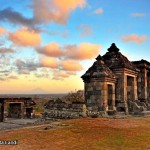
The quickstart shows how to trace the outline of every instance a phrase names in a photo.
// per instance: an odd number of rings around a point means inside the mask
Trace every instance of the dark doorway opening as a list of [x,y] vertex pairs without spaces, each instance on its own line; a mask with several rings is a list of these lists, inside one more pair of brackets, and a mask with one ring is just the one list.
[[27,118],[31,118],[31,113],[33,112],[33,108],[26,108],[26,116]]
[[8,109],[8,117],[13,118],[21,118],[21,103],[10,103]]
[[0,102],[0,122],[3,122],[4,114],[4,107],[3,102]]
[[113,110],[112,102],[112,98],[113,94],[112,96],[113,92],[113,89],[111,84],[108,84],[108,110]]

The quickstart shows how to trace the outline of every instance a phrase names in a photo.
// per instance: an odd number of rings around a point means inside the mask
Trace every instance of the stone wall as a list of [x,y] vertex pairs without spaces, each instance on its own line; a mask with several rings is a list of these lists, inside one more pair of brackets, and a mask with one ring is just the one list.
[[95,82],[85,83],[85,92],[86,102],[87,104],[96,105],[99,107],[101,107],[103,110],[104,98],[104,82],[99,82],[93,81]]
[[53,101],[49,101],[45,106],[45,111],[44,109],[43,117],[46,119],[73,119],[82,117],[86,117],[86,105],[83,103],[76,103],[68,104],[63,102],[59,102],[59,103]]

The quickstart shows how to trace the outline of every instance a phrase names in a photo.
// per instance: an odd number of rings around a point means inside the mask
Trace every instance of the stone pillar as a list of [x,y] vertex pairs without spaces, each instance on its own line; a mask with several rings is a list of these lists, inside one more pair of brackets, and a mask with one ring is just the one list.
[[137,93],[137,77],[135,75],[134,80],[134,86],[133,84],[134,88],[134,100],[138,100]]
[[116,111],[115,100],[115,84],[113,84],[112,87],[112,102],[113,110]]
[[123,78],[122,76],[123,80],[122,79],[123,83],[122,82],[123,86],[122,84],[123,98],[125,106],[125,113],[128,114],[129,113],[128,109],[127,98],[127,75],[123,74]]
[[144,101],[145,100],[146,103],[147,97],[147,71],[145,67],[143,70],[142,68],[141,79],[141,97]]
[[104,105],[104,111],[107,112],[108,110],[108,89],[107,84],[108,83],[104,82],[104,89],[103,93]]

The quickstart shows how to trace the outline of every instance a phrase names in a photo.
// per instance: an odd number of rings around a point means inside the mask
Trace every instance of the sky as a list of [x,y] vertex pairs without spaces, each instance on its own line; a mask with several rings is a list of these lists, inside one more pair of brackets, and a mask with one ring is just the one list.
[[116,43],[116,45],[125,56],[131,61],[143,59],[150,61],[150,8],[150,0],[23,0],[0,0],[0,94],[26,94],[65,93],[84,89],[84,84],[81,77],[90,66],[94,63],[95,59],[99,54],[104,55],[112,43]]

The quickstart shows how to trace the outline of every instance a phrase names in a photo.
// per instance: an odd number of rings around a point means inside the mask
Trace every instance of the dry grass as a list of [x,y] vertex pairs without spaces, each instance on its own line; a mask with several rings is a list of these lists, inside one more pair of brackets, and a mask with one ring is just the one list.
[[[150,149],[150,118],[139,118],[117,119],[102,119],[99,118],[95,119],[82,119],[72,120],[55,123],[55,127],[59,127],[46,130],[44,130],[45,126],[31,128],[27,128],[14,130],[10,131],[4,131],[0,132],[0,140],[13,140],[17,139],[19,142],[17,146],[0,146],[0,150],[39,150],[145,150]],[[50,125],[45,125],[46,127]]]

